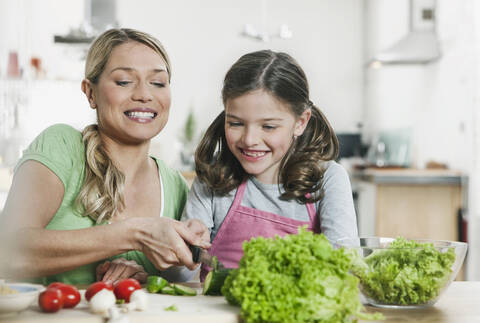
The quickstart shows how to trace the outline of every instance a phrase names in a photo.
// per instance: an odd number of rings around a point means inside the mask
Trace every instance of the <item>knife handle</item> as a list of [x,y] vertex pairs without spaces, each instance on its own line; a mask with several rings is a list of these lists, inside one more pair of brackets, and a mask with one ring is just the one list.
[[189,245],[189,248],[192,254],[192,258],[194,263],[198,263],[199,261],[200,253],[202,249],[200,247],[192,245]]

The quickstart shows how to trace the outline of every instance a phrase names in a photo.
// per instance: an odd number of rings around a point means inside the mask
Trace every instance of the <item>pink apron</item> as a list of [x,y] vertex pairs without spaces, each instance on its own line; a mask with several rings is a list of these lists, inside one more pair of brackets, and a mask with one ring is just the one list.
[[[247,207],[241,205],[246,187],[247,182],[245,180],[238,188],[232,205],[215,237],[209,250],[210,254],[216,256],[220,262],[228,268],[237,268],[240,260],[243,255],[242,244],[254,237],[273,237],[276,235],[283,236],[287,234],[294,234],[298,233],[298,227],[306,225],[308,230],[319,233],[319,225],[313,203],[306,203],[307,210],[311,221],[306,222],[288,218],[275,214]],[[202,265],[200,278],[202,282],[210,269],[207,266]]]

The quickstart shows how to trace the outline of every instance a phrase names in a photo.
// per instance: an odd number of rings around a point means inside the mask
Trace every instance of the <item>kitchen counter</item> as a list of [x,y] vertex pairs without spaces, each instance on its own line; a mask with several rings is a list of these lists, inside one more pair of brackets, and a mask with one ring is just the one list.
[[[223,297],[194,296],[196,297],[149,294],[149,309],[144,312],[134,312],[127,314],[130,323],[168,322],[223,323],[233,323],[240,322],[239,308],[228,305]],[[387,319],[379,322],[406,322],[467,323],[480,322],[480,282],[453,282],[449,288],[435,306],[426,309],[404,310],[391,310],[367,307],[369,311],[378,311],[383,313]],[[5,318],[0,318],[0,322],[18,323],[35,322],[68,323],[80,322],[91,323],[96,322],[101,323],[105,321],[100,317],[90,313],[84,299],[75,309],[65,309],[53,314],[41,313],[36,303],[27,310],[18,315]],[[165,308],[174,304],[179,308],[176,312],[165,311]]]
[[455,184],[461,185],[468,179],[463,173],[454,170],[438,169],[418,169],[406,168],[404,169],[400,168],[396,169],[368,168],[363,170],[356,170],[352,172],[353,179],[358,180],[376,183],[377,184],[416,184],[427,185],[444,184],[448,185]]

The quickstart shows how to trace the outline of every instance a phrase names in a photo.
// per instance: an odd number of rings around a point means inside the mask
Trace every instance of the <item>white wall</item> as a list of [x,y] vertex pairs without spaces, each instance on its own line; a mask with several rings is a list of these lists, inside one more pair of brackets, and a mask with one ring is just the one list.
[[[297,1],[277,0],[265,1],[268,11],[266,28],[272,33],[277,31],[281,23],[287,23],[293,32],[293,38],[289,40],[275,39],[266,43],[239,36],[245,23],[251,23],[260,30],[265,19],[261,9],[263,1],[255,0],[162,1],[150,0],[117,0],[117,16],[121,26],[141,29],[158,37],[164,44],[171,58],[173,66],[172,90],[173,94],[172,112],[167,128],[152,142],[152,150],[173,165],[178,154],[179,145],[172,145],[177,139],[189,108],[194,107],[201,128],[205,129],[222,108],[220,92],[224,74],[239,56],[247,52],[267,48],[288,52],[296,58],[305,70],[310,81],[312,101],[322,108],[337,131],[354,132],[362,118],[363,91],[362,44],[362,2],[355,0],[305,0]],[[64,34],[72,27],[78,27],[83,19],[83,0],[63,0],[0,0],[0,76],[5,75],[8,50],[18,51],[27,76],[30,71],[28,67],[30,56],[35,55],[41,57],[49,80],[64,79],[58,87],[54,81],[32,82],[28,110],[43,113],[32,114],[27,122],[29,130],[28,139],[38,130],[53,122],[61,121],[80,125],[89,123],[93,116],[82,98],[79,88],[83,62],[80,58],[84,49],[53,43],[53,34]]]
[[[406,128],[410,128],[413,136],[413,147],[412,165],[421,168],[430,160],[445,163],[451,168],[469,172],[472,166],[472,115],[474,107],[475,85],[475,73],[472,67],[476,65],[476,55],[474,47],[474,39],[472,7],[472,1],[458,1],[438,0],[437,5],[437,30],[442,52],[441,60],[425,65],[395,65],[385,66],[379,69],[366,69],[365,112],[365,134],[371,138],[377,131]],[[366,39],[366,59],[371,58],[376,52],[392,45],[408,31],[408,1],[395,1],[367,0],[365,21]]]
[[[468,198],[469,242],[469,251],[467,269],[467,279],[472,280],[480,280],[480,236],[478,232],[480,225],[480,205],[478,201],[478,195],[480,191],[480,112],[478,114],[480,93],[479,83],[480,25],[477,21],[480,17],[480,4],[474,0],[453,1],[445,0],[437,0],[437,32],[443,56],[438,61],[425,65],[398,65],[366,70],[365,101],[365,134],[372,139],[377,131],[405,128],[410,128],[413,135],[413,166],[422,168],[430,160],[446,163],[450,168],[460,170],[469,176]],[[387,48],[404,35],[408,30],[408,1],[399,1],[365,0],[365,27],[366,39],[365,54],[366,58],[372,57],[375,52]]]

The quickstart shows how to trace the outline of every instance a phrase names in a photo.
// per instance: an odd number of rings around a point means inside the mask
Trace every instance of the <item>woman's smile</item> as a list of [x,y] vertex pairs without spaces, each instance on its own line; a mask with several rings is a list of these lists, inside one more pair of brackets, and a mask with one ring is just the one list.
[[153,121],[158,114],[158,113],[151,109],[147,108],[137,108],[129,110],[128,110],[124,112],[124,115],[130,120],[140,123],[148,123]]

